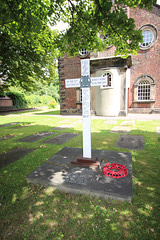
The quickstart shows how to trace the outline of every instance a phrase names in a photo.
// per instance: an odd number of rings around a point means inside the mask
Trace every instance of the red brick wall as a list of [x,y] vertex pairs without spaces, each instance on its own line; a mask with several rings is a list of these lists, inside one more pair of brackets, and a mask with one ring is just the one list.
[[[140,50],[137,52],[137,56],[132,56],[133,65],[131,68],[131,81],[129,99],[129,107],[134,107],[133,101],[134,99],[134,83],[136,82],[137,78],[141,76],[143,74],[150,75],[155,81],[156,86],[155,101],[154,108],[160,108],[160,8],[154,6],[151,12],[144,9],[130,9],[130,17],[134,18],[137,29],[141,28],[143,25],[150,24],[154,26],[157,30],[159,36],[158,37],[155,43],[150,49],[146,50]],[[150,106],[145,103],[144,104],[140,103],[137,107],[141,107],[144,108],[148,106]]]
[[[66,89],[65,86],[65,79],[79,78],[81,77],[81,73],[80,58],[77,56],[70,58],[69,57],[69,56],[65,54],[64,58],[61,59],[61,63],[59,64],[60,76],[60,89],[61,99],[60,103],[61,107],[61,113],[71,113],[72,111],[73,109],[77,109],[77,106],[76,101],[77,103],[76,94],[76,89],[74,88],[70,88]],[[71,112],[70,111],[71,109]]]
[[8,107],[13,106],[13,102],[12,102],[11,98],[7,97],[0,97],[0,107]]

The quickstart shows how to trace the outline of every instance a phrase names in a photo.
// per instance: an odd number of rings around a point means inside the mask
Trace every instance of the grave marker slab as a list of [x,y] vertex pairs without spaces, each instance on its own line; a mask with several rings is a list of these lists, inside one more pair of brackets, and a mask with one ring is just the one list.
[[60,134],[52,138],[48,139],[44,141],[43,142],[43,143],[54,144],[60,145],[65,143],[66,142],[79,135],[80,134],[70,133],[64,133]]
[[135,125],[135,121],[133,120],[129,120],[131,121],[124,121],[119,125],[124,126],[130,126]]
[[6,127],[16,125],[20,123],[18,122],[11,122],[13,123],[9,123],[0,125],[0,127]]
[[115,120],[106,120],[108,121],[104,121],[103,124],[117,124],[117,121]]
[[160,134],[160,127],[155,128],[157,129],[157,134]]
[[4,136],[0,138],[0,141],[2,141],[10,139],[14,137],[16,135],[7,135],[9,136]]
[[142,150],[144,147],[144,138],[143,136],[127,135],[120,135],[118,142],[116,143],[116,147],[131,149],[136,150]]
[[109,131],[112,133],[117,133],[115,132],[122,133],[126,133],[130,132],[130,126],[115,126]]
[[51,130],[65,130],[72,127],[72,125],[63,124],[65,125],[61,125],[57,127],[52,128]]
[[35,150],[33,149],[17,148],[16,149],[10,150],[10,151],[3,154],[0,154],[0,168],[1,168],[5,167],[11,163],[12,163],[20,159],[21,158],[22,158],[29,153]]
[[19,139],[18,141],[23,142],[35,142],[49,136],[51,136],[58,133],[55,132],[42,132],[29,136]]

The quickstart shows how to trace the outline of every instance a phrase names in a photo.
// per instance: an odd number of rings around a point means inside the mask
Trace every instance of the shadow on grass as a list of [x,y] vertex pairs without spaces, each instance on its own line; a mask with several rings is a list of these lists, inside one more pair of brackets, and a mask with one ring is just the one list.
[[[148,130],[146,126],[146,131],[139,130],[131,132],[128,134],[143,135],[145,140],[145,147],[141,151],[122,149],[114,146],[117,141],[120,133],[109,133],[109,129],[105,130],[101,129],[92,133],[92,148],[116,151],[131,152],[133,165],[133,200],[132,204],[99,199],[92,197],[88,197],[81,195],[75,195],[56,191],[49,187],[47,188],[27,184],[25,180],[26,176],[36,168],[65,146],[80,147],[82,139],[80,136],[60,146],[48,144],[42,147],[42,140],[35,143],[14,143],[13,146],[26,146],[31,148],[38,147],[35,151],[14,163],[0,170],[0,202],[1,208],[0,225],[2,239],[84,239],[102,239],[106,240],[123,239],[160,239],[159,211],[160,207],[159,199],[160,195],[159,184],[159,174],[160,148],[157,134]],[[38,125],[37,131],[44,130],[44,126]],[[74,132],[75,128],[71,128],[66,131]],[[9,139],[8,144],[12,143],[14,139]],[[17,135],[17,139],[21,137]]]

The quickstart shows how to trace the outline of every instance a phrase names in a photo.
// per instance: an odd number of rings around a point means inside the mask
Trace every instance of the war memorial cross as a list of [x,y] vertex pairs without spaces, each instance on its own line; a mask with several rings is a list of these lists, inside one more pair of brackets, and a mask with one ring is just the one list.
[[65,88],[73,88],[78,87],[82,88],[82,106],[83,126],[83,158],[86,159],[90,159],[92,158],[91,153],[91,132],[90,113],[90,87],[93,86],[100,86],[107,85],[107,78],[105,77],[90,77],[90,60],[88,59],[83,59],[85,60],[81,60],[81,78],[71,79],[65,79]]

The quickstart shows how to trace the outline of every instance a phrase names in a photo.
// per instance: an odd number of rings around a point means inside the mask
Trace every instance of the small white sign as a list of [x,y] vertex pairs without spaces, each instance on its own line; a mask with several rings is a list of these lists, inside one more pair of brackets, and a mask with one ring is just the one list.
[[107,77],[91,77],[91,86],[100,86],[107,85]]
[[65,79],[65,88],[71,88],[80,87],[80,78],[76,78],[78,79]]

